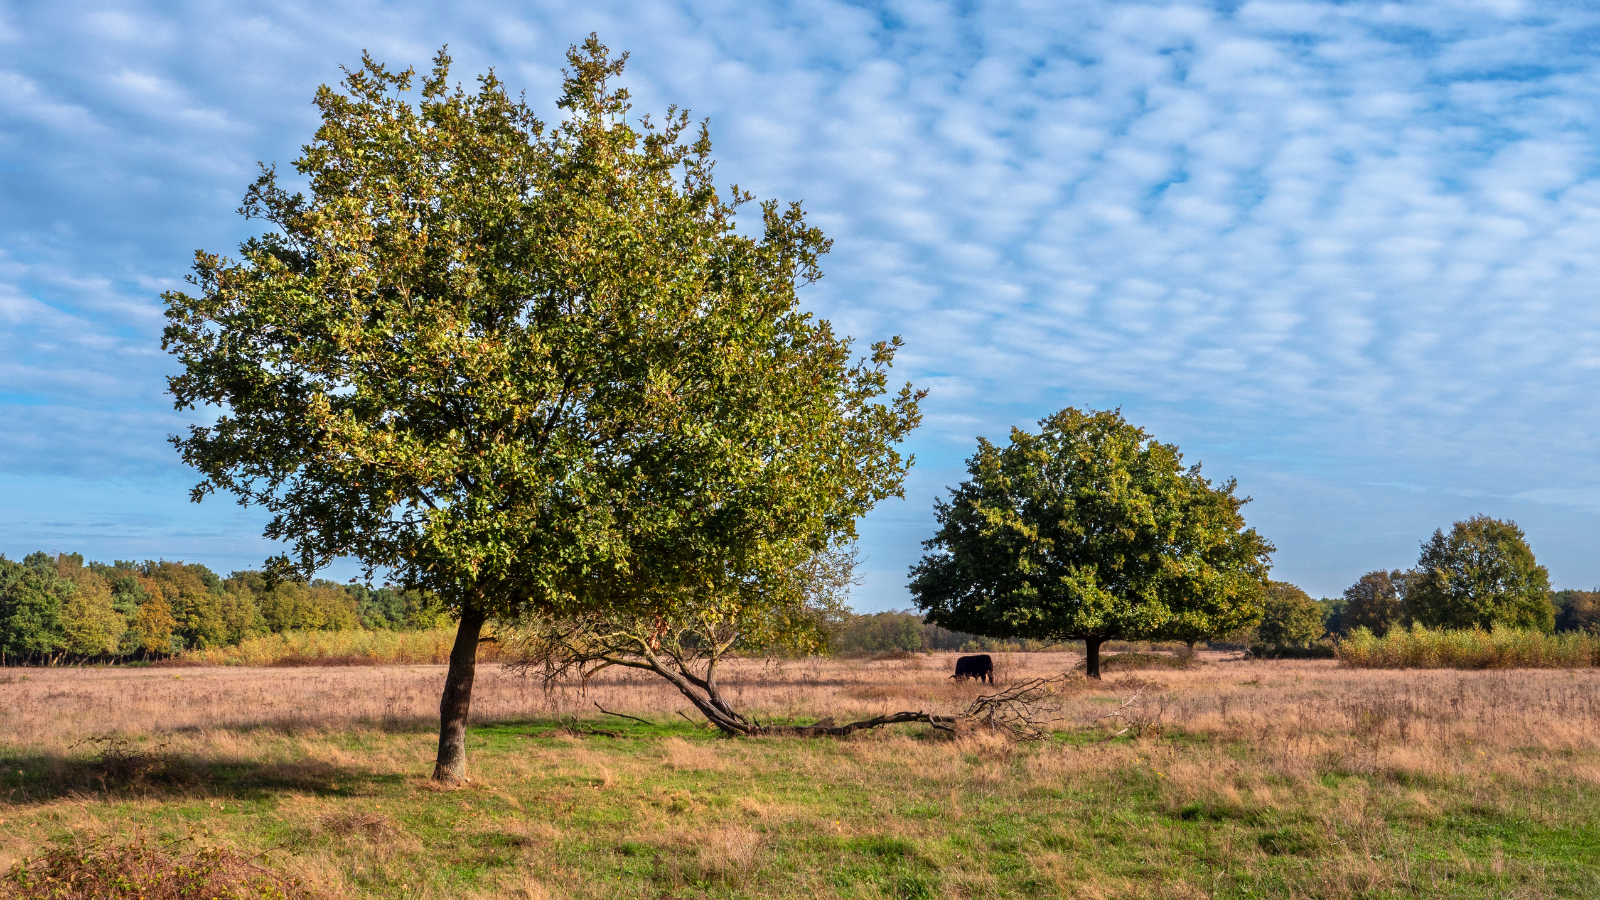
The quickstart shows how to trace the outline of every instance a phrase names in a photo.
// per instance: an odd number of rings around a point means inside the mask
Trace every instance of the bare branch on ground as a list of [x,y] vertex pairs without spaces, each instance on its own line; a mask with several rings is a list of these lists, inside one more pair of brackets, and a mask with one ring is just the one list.
[[594,703],[596,708],[604,714],[627,719],[641,723],[648,726],[654,724],[639,717],[619,713],[607,710],[596,701]]
[[963,713],[963,717],[983,726],[1009,733],[1013,737],[1020,740],[1041,740],[1050,736],[1049,725],[1059,719],[1060,704],[1055,690],[1072,676],[1069,672],[1050,678],[1037,678],[1011,685],[998,692],[976,698]]

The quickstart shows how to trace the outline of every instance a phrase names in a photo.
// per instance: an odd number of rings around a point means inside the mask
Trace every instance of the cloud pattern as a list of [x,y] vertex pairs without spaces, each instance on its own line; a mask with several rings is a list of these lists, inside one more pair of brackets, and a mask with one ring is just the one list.
[[904,574],[932,527],[931,499],[959,477],[976,434],[997,438],[1064,405],[1117,407],[1255,497],[1250,518],[1279,545],[1277,575],[1330,595],[1370,568],[1407,565],[1431,529],[1478,511],[1519,519],[1560,585],[1600,583],[1596,540],[1600,309],[1587,297],[1600,274],[1600,138],[1595,120],[1600,12],[1575,4],[1499,2],[939,3],[281,3],[245,14],[201,2],[64,3],[0,10],[0,484],[0,548],[18,554],[50,540],[107,556],[146,546],[229,567],[260,560],[259,519],[225,503],[174,504],[190,480],[162,439],[188,421],[165,402],[158,293],[179,284],[193,249],[227,250],[250,231],[233,211],[258,159],[287,165],[316,124],[310,94],[366,49],[388,62],[422,65],[446,42],[464,78],[490,66],[540,104],[556,96],[562,49],[591,31],[633,55],[627,80],[641,112],[679,103],[711,118],[721,177],[767,196],[801,200],[837,243],[810,305],[863,339],[900,332],[910,344],[900,370],[932,390],[907,499],[876,511],[864,527],[870,567],[857,604],[871,609],[905,605]]

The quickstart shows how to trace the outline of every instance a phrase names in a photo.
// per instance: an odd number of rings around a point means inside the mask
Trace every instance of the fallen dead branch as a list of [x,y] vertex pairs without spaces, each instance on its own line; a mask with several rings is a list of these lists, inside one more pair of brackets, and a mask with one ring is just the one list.
[[880,716],[840,726],[828,720],[809,726],[763,726],[753,735],[814,736],[845,736],[857,731],[894,724],[922,722],[942,731],[954,733],[958,722],[963,720],[1004,733],[1017,740],[1042,740],[1050,736],[1050,724],[1058,720],[1060,708],[1057,688],[1072,676],[1069,672],[1049,678],[1037,678],[1009,686],[1000,691],[976,698],[960,716],[945,716],[921,712],[904,711]]
[[784,725],[769,725],[752,732],[752,736],[794,736],[805,737],[832,736],[843,737],[858,731],[887,725],[919,722],[926,723],[937,729],[950,732],[954,731],[955,718],[920,712],[902,711],[842,725],[833,725],[831,718],[806,726]]
[[1129,727],[1126,727],[1098,741],[1095,746],[1103,745],[1125,734],[1133,728]]
[[1069,672],[1049,678],[1037,678],[1015,684],[995,693],[978,697],[968,707],[963,717],[985,727],[1009,733],[1013,737],[1020,740],[1042,740],[1050,735],[1050,724],[1059,719],[1060,705],[1056,689],[1072,676]]

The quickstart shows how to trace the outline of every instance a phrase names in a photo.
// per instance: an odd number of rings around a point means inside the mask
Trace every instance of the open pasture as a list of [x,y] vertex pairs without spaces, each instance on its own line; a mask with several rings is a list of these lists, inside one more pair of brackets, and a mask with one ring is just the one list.
[[[653,676],[617,671],[550,693],[493,665],[480,668],[469,747],[472,786],[440,791],[430,783],[441,667],[93,669],[0,669],[0,865],[61,841],[176,839],[253,854],[329,896],[372,897],[1582,897],[1600,896],[1600,673],[1593,669],[1529,671],[1353,671],[1330,661],[1251,662],[1205,653],[1199,666],[1110,673],[1101,685],[1076,679],[1063,691],[1055,739],[1021,744],[979,729],[948,737],[921,725],[887,728],[842,739],[723,739],[677,714],[693,710]],[[855,719],[904,709],[954,713],[990,687],[950,681],[953,654],[895,660],[737,660],[725,674],[733,699],[762,720]],[[1055,674],[1078,661],[1071,653],[998,656],[1000,681]],[[1097,721],[1143,688],[1123,719]],[[593,703],[652,722],[650,726],[598,713]]]

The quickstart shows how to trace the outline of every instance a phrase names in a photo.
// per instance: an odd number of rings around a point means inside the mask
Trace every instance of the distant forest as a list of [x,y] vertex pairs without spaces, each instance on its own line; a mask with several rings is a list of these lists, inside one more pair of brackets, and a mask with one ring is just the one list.
[[0,664],[164,658],[189,650],[234,645],[251,638],[277,632],[367,629],[410,630],[449,624],[450,618],[417,593],[320,580],[303,583],[282,581],[270,587],[261,571],[237,571],[223,579],[204,565],[162,561],[85,562],[81,553],[51,555],[38,551],[17,562],[0,555]]
[[[0,556],[0,665],[161,659],[192,650],[231,646],[264,635],[287,632],[371,630],[409,631],[448,626],[454,619],[420,593],[319,580],[306,583],[283,581],[271,586],[259,570],[234,571],[225,579],[203,565],[164,561],[85,562],[82,555],[35,552],[18,562]],[[925,651],[1027,651],[1045,648],[1042,642],[998,639],[951,631],[925,621],[911,610],[847,616],[833,624],[831,650],[846,656]],[[1304,609],[1303,642],[1345,634],[1351,629],[1346,598],[1312,600],[1294,586],[1274,581],[1275,594],[1295,595]],[[1600,630],[1600,593],[1566,590],[1550,593],[1556,612],[1555,630]],[[1223,637],[1226,644],[1257,644],[1260,636],[1253,633]],[[1285,612],[1269,601],[1266,620],[1295,616],[1292,603]]]
[[994,650],[1020,648],[1018,642],[996,640],[948,630],[924,621],[923,617],[909,611],[891,611],[873,614],[850,616],[834,625],[831,650],[842,655],[857,655],[944,650]]
[[[418,630],[451,625],[454,620],[420,593],[319,580],[306,583],[282,581],[269,587],[262,571],[235,571],[225,578],[203,565],[168,561],[85,562],[83,555],[36,552],[17,562],[0,555],[0,665],[127,661],[168,658],[187,651],[232,646],[263,635],[287,632],[369,630]],[[1037,643],[1001,640],[951,631],[928,623],[911,611],[848,616],[833,624],[832,650],[847,655],[944,650],[1024,650]]]

